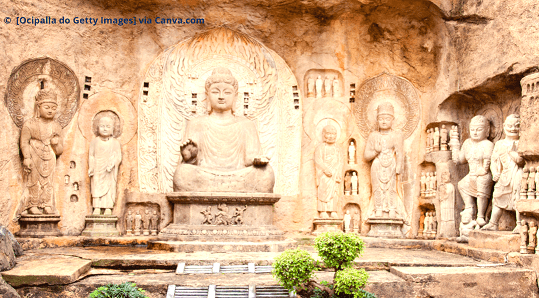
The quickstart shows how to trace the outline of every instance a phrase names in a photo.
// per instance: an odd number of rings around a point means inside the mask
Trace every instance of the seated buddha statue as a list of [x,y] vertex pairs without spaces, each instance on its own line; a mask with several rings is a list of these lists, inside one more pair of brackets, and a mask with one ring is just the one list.
[[255,123],[245,117],[234,114],[235,104],[238,93],[238,82],[227,68],[215,68],[205,83],[206,99],[208,103],[208,115],[200,116],[188,121],[180,149],[181,157],[173,178],[173,189],[177,192],[181,191],[214,192],[241,192],[272,193],[275,179],[273,170],[268,163],[269,159],[262,155],[262,150]]

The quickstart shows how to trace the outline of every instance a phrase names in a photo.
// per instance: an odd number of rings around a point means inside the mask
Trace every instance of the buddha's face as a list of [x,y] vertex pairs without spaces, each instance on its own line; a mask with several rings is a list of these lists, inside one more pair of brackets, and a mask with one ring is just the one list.
[[508,117],[505,122],[504,125],[504,130],[506,137],[511,138],[518,138],[520,130],[520,123],[519,119],[511,117]]
[[383,115],[378,115],[377,119],[378,125],[379,128],[383,130],[388,130],[392,128],[394,117],[391,115],[385,114],[381,114]]
[[470,133],[471,139],[475,141],[479,141],[483,140],[487,138],[487,129],[483,123],[479,123],[475,122],[470,124]]
[[43,104],[39,105],[39,114],[41,118],[50,119],[51,119],[55,116],[57,108],[57,104],[51,103],[41,103]]
[[329,128],[324,129],[324,139],[326,143],[331,144],[335,143],[337,134],[336,130],[332,127],[327,127]]
[[114,124],[113,120],[107,117],[104,117],[100,119],[98,126],[99,135],[104,137],[108,137],[112,135],[113,133],[114,128]]
[[208,99],[213,110],[218,112],[222,112],[232,110],[234,103],[236,99],[237,93],[233,86],[227,83],[222,82],[220,83],[215,83],[211,85],[206,95]]

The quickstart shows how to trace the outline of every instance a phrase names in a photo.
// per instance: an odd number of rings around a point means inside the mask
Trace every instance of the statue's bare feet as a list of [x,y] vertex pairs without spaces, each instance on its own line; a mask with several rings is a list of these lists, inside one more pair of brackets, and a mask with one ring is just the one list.
[[329,218],[329,216],[327,212],[320,212],[319,217],[322,218]]
[[383,211],[381,210],[376,210],[375,213],[375,217],[379,217],[379,218],[383,216]]
[[107,208],[106,210],[105,208],[104,215],[112,215],[112,213],[111,209]]
[[389,218],[396,218],[396,211],[394,210],[390,210],[389,213]]
[[30,207],[32,208],[28,209],[28,214],[35,215],[40,215],[44,213],[37,207]]
[[101,211],[101,209],[99,208],[94,208],[94,210],[92,214],[93,215],[100,215]]
[[337,218],[338,216],[337,212],[331,212],[331,218]]
[[45,207],[43,211],[44,214],[52,214],[54,213],[52,208],[50,207]]
[[498,229],[498,225],[491,222],[489,222],[489,223],[482,227],[481,230],[497,231]]
[[486,222],[484,218],[482,217],[478,217],[476,221],[478,225],[482,227],[482,226],[486,225]]

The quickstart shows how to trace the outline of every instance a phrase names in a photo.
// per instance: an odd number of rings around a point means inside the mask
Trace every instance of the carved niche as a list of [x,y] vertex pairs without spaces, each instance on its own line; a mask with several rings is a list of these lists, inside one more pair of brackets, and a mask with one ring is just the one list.
[[204,82],[215,67],[221,66],[230,69],[239,84],[235,113],[242,115],[256,123],[264,155],[270,158],[270,164],[275,171],[275,183],[274,192],[285,196],[299,194],[299,177],[301,146],[301,112],[299,101],[298,85],[292,72],[283,59],[274,52],[248,36],[225,28],[218,28],[197,35],[166,50],[153,61],[144,79],[139,102],[139,119],[138,132],[139,150],[138,167],[140,191],[150,193],[160,193],[173,192],[173,175],[180,157],[180,143],[184,133],[187,120],[207,113]]

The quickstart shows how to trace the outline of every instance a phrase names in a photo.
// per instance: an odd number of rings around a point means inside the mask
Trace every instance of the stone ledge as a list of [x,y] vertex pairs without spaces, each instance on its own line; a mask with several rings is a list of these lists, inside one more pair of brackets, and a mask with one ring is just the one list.
[[248,204],[273,204],[279,201],[282,195],[269,193],[246,193],[224,192],[175,192],[166,194],[167,200],[173,203],[225,203]]
[[516,208],[520,213],[530,215],[539,215],[539,200],[517,200],[516,204]]
[[474,230],[470,232],[469,239],[469,246],[476,248],[481,248],[492,249],[505,252],[518,252],[520,247],[520,237],[518,234],[514,234],[510,231],[492,231],[478,230]]
[[169,241],[150,241],[147,249],[158,250],[162,250],[170,252],[197,252],[197,251],[225,253],[232,252],[281,252],[287,249],[296,247],[297,245],[295,241],[291,240],[285,240],[283,241],[251,242],[205,242]]

